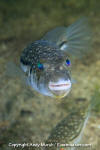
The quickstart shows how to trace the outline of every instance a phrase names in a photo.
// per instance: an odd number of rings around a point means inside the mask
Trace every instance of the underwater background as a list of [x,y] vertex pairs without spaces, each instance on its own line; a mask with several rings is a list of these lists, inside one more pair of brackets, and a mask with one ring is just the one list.
[[[54,0],[28,0],[30,1],[24,0],[23,1],[17,0],[1,0],[0,3],[0,150],[11,150],[15,148],[10,146],[9,147],[9,143],[38,143],[45,142],[50,134],[52,129],[65,117],[69,114],[72,109],[78,110],[80,107],[80,100],[81,102],[81,107],[86,105],[90,105],[91,101],[92,100],[98,104],[92,108],[90,117],[82,137],[81,143],[92,144],[92,150],[99,150],[100,138],[100,77],[100,1],[98,0],[58,0],[52,1]],[[76,60],[72,68],[72,77],[77,81],[73,85],[70,93],[67,97],[60,100],[55,99],[44,96],[35,92],[30,88],[23,85],[20,79],[9,76],[6,72],[6,67],[8,62],[13,62],[19,64],[20,55],[22,51],[27,45],[27,44],[39,39],[48,31],[58,26],[68,26],[83,16],[88,17],[91,27],[92,34],[93,38],[92,51],[90,53],[80,60]],[[23,149],[39,149],[36,147],[26,147]],[[22,149],[20,147],[15,149]]]

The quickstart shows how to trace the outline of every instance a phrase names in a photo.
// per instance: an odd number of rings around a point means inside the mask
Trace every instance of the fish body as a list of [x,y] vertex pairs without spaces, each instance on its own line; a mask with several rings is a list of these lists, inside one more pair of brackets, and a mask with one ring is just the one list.
[[[59,122],[57,124],[51,131],[49,136],[48,137],[45,142],[47,144],[52,143],[53,145],[52,147],[48,148],[48,150],[52,150],[64,148],[68,150],[75,150],[78,148],[73,144],[80,144],[82,142],[82,138],[84,133],[84,129],[85,129],[89,118],[91,113],[91,108],[90,104],[89,104],[87,99],[83,98],[77,98],[79,99],[74,99],[76,106],[75,108],[75,105],[73,106],[72,107],[65,117]],[[94,104],[94,103],[95,102],[91,103]],[[75,146],[72,146],[73,145]]]
[[71,80],[70,76],[70,72],[67,65],[66,64],[67,57],[62,52],[56,44],[45,40],[38,40],[28,46],[23,52],[20,59],[21,65],[22,70],[27,73],[28,77],[29,85],[37,91],[45,95],[51,96],[55,95],[58,96],[63,94],[65,95],[69,90],[70,87],[71,89],[71,84],[70,80]]
[[86,19],[81,19],[67,28],[65,27],[58,27],[48,32],[42,39],[35,41],[27,46],[23,51],[21,55],[20,60],[21,67],[23,71],[26,75],[27,76],[28,84],[35,90],[44,95],[59,98],[65,97],[69,92],[71,89],[72,82],[71,81],[71,75],[70,70],[71,60],[69,59],[69,55],[74,56],[80,57],[84,55],[89,50],[90,40],[91,36],[89,31],[88,24]]
[[75,111],[69,113],[68,116],[67,116],[56,125],[51,131],[50,135],[46,141],[45,143],[47,144],[51,143],[54,145],[51,147],[47,149],[50,150],[48,149],[53,150],[54,150],[58,148],[58,149],[62,148],[67,147],[68,150],[76,150],[76,147],[71,146],[73,147],[67,145],[67,144],[71,145],[78,144],[81,142],[84,131],[84,130],[86,127],[89,117],[88,107],[86,107],[87,109],[88,110],[84,109],[86,111],[83,111],[81,107],[80,111],[79,109]]

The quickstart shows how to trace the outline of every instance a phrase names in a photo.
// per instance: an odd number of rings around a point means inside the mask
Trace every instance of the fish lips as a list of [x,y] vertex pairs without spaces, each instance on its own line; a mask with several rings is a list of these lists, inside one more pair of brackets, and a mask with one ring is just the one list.
[[64,97],[70,92],[71,88],[71,82],[68,78],[68,80],[63,80],[61,79],[57,82],[52,82],[50,81],[48,86],[49,88],[49,89],[54,96],[60,98]]

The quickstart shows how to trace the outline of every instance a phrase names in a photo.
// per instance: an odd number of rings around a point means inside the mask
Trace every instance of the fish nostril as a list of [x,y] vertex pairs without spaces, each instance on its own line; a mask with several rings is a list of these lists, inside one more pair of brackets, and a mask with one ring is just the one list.
[[58,68],[61,70],[63,70],[63,67],[61,66]]
[[53,67],[50,69],[53,71],[56,69]]

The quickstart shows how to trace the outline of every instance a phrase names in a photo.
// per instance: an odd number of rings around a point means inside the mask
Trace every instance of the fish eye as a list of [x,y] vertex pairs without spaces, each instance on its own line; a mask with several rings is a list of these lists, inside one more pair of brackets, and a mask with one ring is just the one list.
[[66,59],[66,65],[69,66],[71,65],[71,63],[69,59]]
[[43,70],[44,69],[43,64],[39,63],[37,65],[38,69]]

